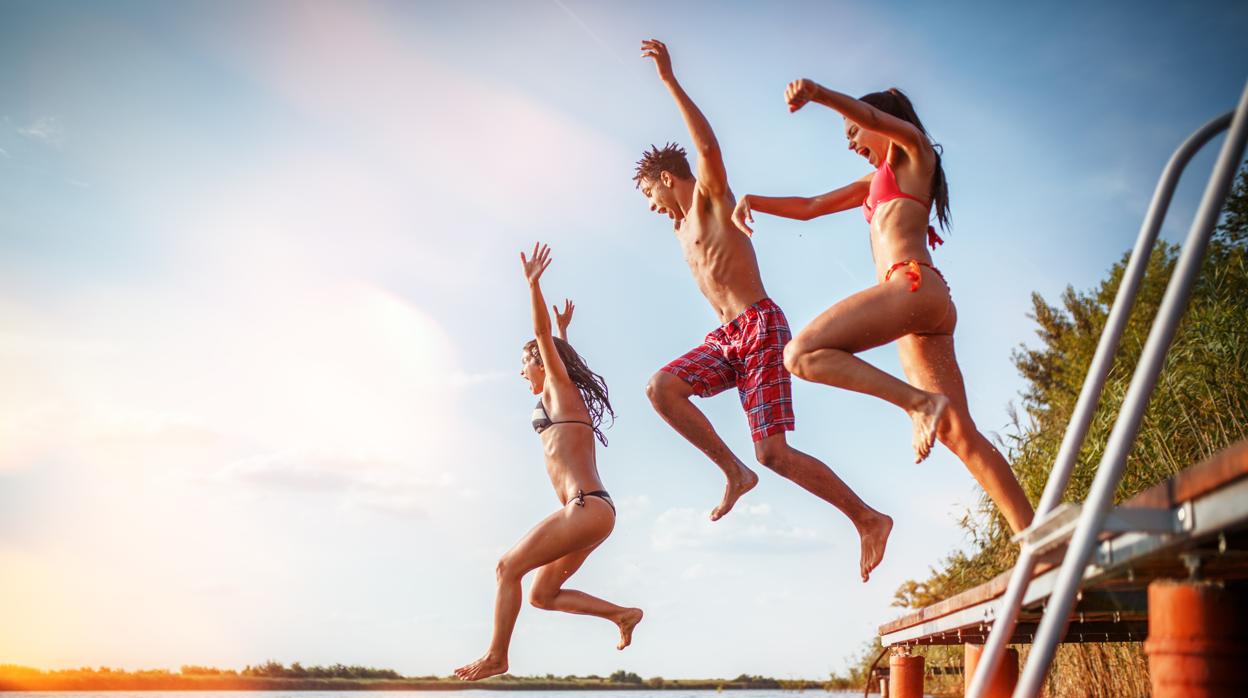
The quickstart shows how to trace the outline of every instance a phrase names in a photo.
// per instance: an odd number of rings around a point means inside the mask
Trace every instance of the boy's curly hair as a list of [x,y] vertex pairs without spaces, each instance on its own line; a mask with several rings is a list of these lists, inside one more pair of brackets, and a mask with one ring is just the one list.
[[686,156],[686,151],[677,144],[668,142],[661,150],[652,144],[650,149],[644,152],[642,157],[636,164],[636,171],[633,178],[638,189],[643,178],[658,181],[661,171],[668,171],[679,178],[691,179],[693,175]]

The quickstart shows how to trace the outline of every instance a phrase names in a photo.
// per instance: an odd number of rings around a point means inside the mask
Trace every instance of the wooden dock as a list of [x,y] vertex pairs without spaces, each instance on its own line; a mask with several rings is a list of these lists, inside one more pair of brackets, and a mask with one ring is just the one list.
[[[1240,599],[1248,590],[1248,439],[1237,444],[1116,506],[1107,526],[1124,532],[1102,534],[1094,558],[1084,573],[1082,587],[1062,642],[1104,642],[1143,641],[1149,637],[1149,584],[1158,580],[1209,580],[1234,591]],[[1006,572],[986,583],[880,625],[879,633],[883,646],[898,649],[920,645],[983,644],[993,623],[1011,573]],[[1030,644],[1045,609],[1079,506],[1064,505],[1043,524],[1051,530],[1052,543],[1041,547],[1040,562],[1027,589],[1011,644]]]

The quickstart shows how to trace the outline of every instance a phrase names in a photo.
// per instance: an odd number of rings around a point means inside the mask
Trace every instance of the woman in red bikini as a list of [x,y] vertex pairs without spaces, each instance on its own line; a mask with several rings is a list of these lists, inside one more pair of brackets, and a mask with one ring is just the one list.
[[521,374],[535,395],[540,395],[530,421],[543,442],[547,471],[562,506],[535,526],[498,561],[493,637],[489,648],[483,657],[454,671],[461,680],[476,681],[508,671],[508,648],[521,603],[521,578],[530,571],[538,571],[530,591],[530,602],[539,608],[600,617],[614,622],[620,630],[620,650],[630,645],[633,631],[644,615],[641,609],[622,607],[580,591],[562,588],[565,582],[612,532],[615,522],[615,506],[600,480],[596,465],[595,439],[607,444],[600,427],[604,414],[613,414],[605,384],[600,375],[593,373],[566,341],[566,328],[574,308],[568,302],[562,315],[555,308],[561,338],[552,337],[551,323],[539,284],[540,277],[550,262],[548,246],[535,245],[531,258],[520,255],[530,290],[536,338],[523,347]]
[[[929,222],[932,208],[942,229],[948,226],[949,209],[948,190],[937,147],[933,145],[908,98],[896,88],[855,99],[806,79],[789,83],[785,95],[791,113],[814,101],[842,113],[849,149],[868,160],[876,170],[851,184],[815,197],[766,197],[746,194],[737,204],[733,217],[740,230],[751,235],[752,211],[803,220],[862,206],[869,227],[878,283],[831,306],[806,327],[785,347],[784,358],[787,369],[799,378],[877,396],[907,411],[913,422],[913,445],[918,463],[928,456],[936,438],[956,454],[1000,509],[1015,533],[1029,525],[1034,512],[1015,476],[1000,452],[978,431],[969,413],[963,380],[955,357],[953,335],[958,317],[944,276],[932,264],[928,249],[943,242]],[[908,384],[856,357],[858,353],[896,340]]]

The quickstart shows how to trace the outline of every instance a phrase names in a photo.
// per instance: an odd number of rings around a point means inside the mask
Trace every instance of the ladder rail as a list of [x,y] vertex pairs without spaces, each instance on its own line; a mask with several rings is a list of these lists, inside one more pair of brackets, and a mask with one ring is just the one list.
[[1057,581],[1018,683],[1012,698],[1033,698],[1039,694],[1064,630],[1089,557],[1095,545],[1121,475],[1178,324],[1187,306],[1213,231],[1244,154],[1245,143],[1248,139],[1248,88],[1246,84],[1210,178],[1131,381],[1120,412],[1109,437],[1077,526],[1060,568]]
[[[1180,178],[1192,158],[1211,140],[1230,125],[1233,112],[1228,112],[1209,121],[1189,136],[1174,152],[1162,172],[1125,270],[1080,393],[1035,514],[1031,530],[1056,508],[1067,486],[1094,415],[1154,247]],[[989,685],[988,678],[994,675],[1016,626],[1021,606],[1035,568],[1034,548],[1025,541],[1001,601],[966,698],[982,698]]]

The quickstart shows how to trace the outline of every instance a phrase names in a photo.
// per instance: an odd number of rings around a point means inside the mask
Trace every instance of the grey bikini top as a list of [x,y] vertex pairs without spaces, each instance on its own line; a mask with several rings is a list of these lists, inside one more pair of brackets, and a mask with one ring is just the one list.
[[580,420],[551,420],[545,408],[543,401],[539,398],[532,414],[531,419],[532,426],[535,432],[540,434],[552,426],[562,424],[578,424],[593,428],[592,424],[588,422]]

